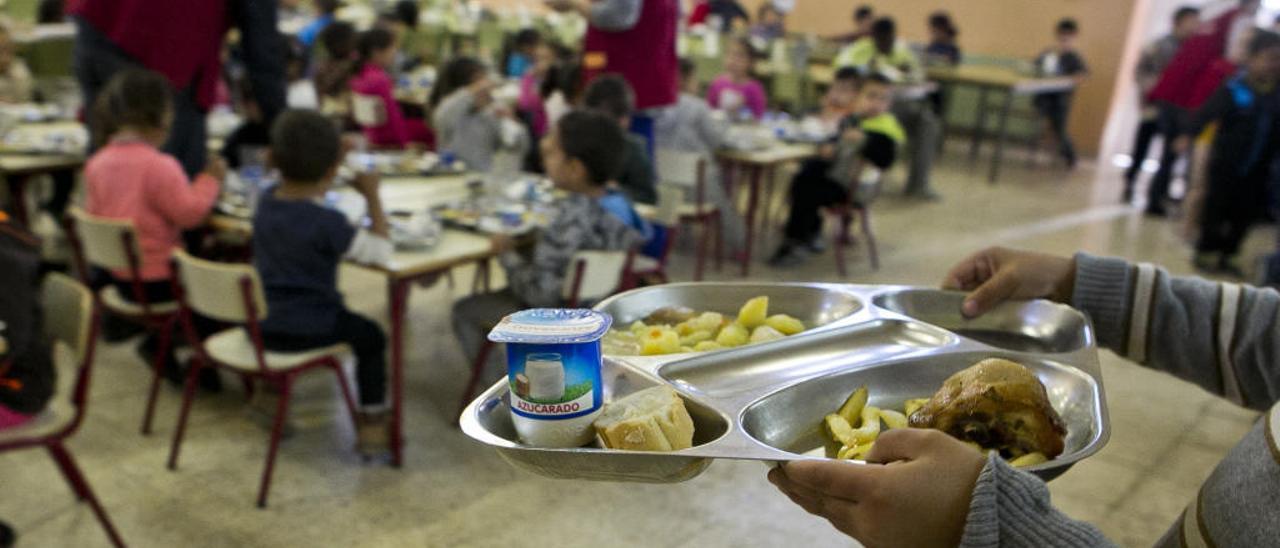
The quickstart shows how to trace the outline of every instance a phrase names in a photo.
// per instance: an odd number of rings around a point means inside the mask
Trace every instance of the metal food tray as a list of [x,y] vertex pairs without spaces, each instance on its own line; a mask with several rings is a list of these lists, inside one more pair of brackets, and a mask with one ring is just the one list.
[[950,375],[988,357],[1006,358],[1026,365],[1045,384],[1050,401],[1068,426],[1064,452],[1055,459],[1025,469],[1048,481],[1077,462],[1099,451],[1109,439],[1109,422],[1093,329],[1083,314],[1067,306],[1039,300],[1007,303],[976,320],[961,317],[962,293],[910,287],[808,283],[679,283],[633,290],[609,298],[594,308],[613,315],[615,326],[624,326],[665,305],[730,313],[752,296],[770,296],[769,312],[793,315],[814,328],[782,340],[714,352],[655,356],[604,356],[603,374],[605,402],[654,385],[669,384],[682,396],[695,425],[694,447],[672,452],[637,452],[588,447],[563,449],[530,447],[519,443],[510,417],[507,382],[503,378],[468,405],[459,421],[466,435],[493,447],[512,465],[547,477],[659,483],[685,481],[702,473],[716,457],[774,462],[823,458],[820,424],[859,384],[868,386],[871,405],[901,410],[905,399],[931,396]]

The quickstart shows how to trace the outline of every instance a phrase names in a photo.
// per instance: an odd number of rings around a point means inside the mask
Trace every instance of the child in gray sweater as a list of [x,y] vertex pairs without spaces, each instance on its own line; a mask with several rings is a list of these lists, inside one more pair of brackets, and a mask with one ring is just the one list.
[[528,137],[512,119],[509,109],[494,102],[493,91],[497,83],[489,76],[487,68],[478,60],[462,56],[449,62],[444,69],[439,82],[433,90],[431,104],[434,108],[432,123],[438,137],[438,150],[453,153],[473,171],[486,172],[492,168],[496,154],[505,149],[519,154],[528,143]]
[[[1047,298],[1071,304],[1090,316],[1099,344],[1142,365],[1164,371],[1265,415],[1219,464],[1157,546],[1275,546],[1280,536],[1277,502],[1280,498],[1280,354],[1280,292],[1172,275],[1154,266],[1079,254],[1073,259],[997,248],[982,251],[961,262],[948,275],[944,287],[972,291],[961,312],[976,317],[1007,299]],[[869,455],[867,466],[839,462],[797,461],[771,471],[768,478],[795,502],[867,545],[996,547],[1109,546],[1113,544],[1091,525],[1070,519],[1051,505],[1048,487],[1033,475],[1013,468],[994,454],[984,456],[938,430],[900,429],[884,432]]]

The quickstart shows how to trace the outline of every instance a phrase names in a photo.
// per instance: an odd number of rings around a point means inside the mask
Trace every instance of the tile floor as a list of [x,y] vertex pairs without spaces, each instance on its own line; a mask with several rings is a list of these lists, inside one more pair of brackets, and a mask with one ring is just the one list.
[[[70,446],[123,535],[133,546],[487,546],[528,544],[543,538],[564,546],[837,546],[854,544],[826,524],[793,506],[765,481],[765,466],[749,462],[717,462],[702,476],[680,485],[648,485],[555,481],[518,471],[453,428],[452,415],[466,372],[448,326],[448,303],[459,296],[442,285],[414,291],[410,307],[406,465],[400,470],[362,461],[353,452],[349,422],[338,411],[331,379],[321,375],[304,381],[293,417],[298,432],[282,446],[270,507],[259,511],[253,505],[267,435],[246,410],[238,390],[197,400],[179,471],[169,473],[163,465],[179,399],[177,390],[163,390],[155,434],[144,439],[137,432],[147,374],[128,344],[103,345],[95,373],[90,414]],[[1185,274],[1189,252],[1170,223],[1143,218],[1136,210],[1117,205],[1119,170],[1083,168],[1070,174],[1045,168],[1032,170],[1012,159],[999,186],[987,186],[980,170],[961,161],[959,150],[951,150],[935,174],[945,201],[913,204],[887,196],[873,211],[882,247],[883,269],[872,273],[863,261],[853,267],[850,282],[934,285],[953,261],[983,245],[1002,244],[1065,254],[1081,250],[1156,262]],[[1216,462],[1248,428],[1256,416],[1168,376],[1144,370],[1104,352],[1103,364],[1113,429],[1110,445],[1051,484],[1055,503],[1071,516],[1092,521],[1123,546],[1148,546],[1160,536]],[[87,507],[76,503],[46,454],[33,450],[0,455],[0,517],[17,527],[23,546],[101,546],[107,543]],[[386,303],[377,277],[346,269],[341,284],[354,308],[381,319]],[[764,280],[837,280],[831,258],[825,255],[794,271],[755,266],[752,277]],[[685,249],[673,269],[676,279],[686,279],[692,268]],[[1250,243],[1256,253],[1270,247],[1271,231],[1259,231]],[[461,270],[457,280],[470,280],[470,271]],[[715,278],[734,279],[728,268]]]

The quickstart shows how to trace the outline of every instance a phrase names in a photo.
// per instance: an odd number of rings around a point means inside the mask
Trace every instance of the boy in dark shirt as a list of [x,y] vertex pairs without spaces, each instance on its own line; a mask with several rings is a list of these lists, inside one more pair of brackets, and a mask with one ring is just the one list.
[[253,219],[254,264],[263,282],[269,312],[261,325],[266,349],[293,352],[343,343],[350,345],[355,352],[360,410],[358,436],[360,452],[370,454],[385,451],[389,441],[389,422],[385,407],[385,336],[376,322],[347,310],[336,284],[338,265],[345,258],[367,263],[383,263],[389,259],[392,248],[388,236],[388,225],[378,193],[377,175],[361,174],[352,184],[366,199],[370,230],[352,228],[343,214],[319,203],[332,183],[343,156],[338,131],[330,121],[316,111],[290,110],[278,117],[271,130],[271,158],[282,179],[279,185],[264,191]]
[[[1079,32],[1078,24],[1074,19],[1064,18],[1056,26],[1055,31],[1056,43],[1036,57],[1035,63],[1037,74],[1044,77],[1073,77],[1078,83],[1089,73],[1086,64],[1075,47]],[[1037,109],[1048,121],[1059,145],[1060,153],[1069,168],[1074,168],[1077,158],[1073,143],[1067,132],[1067,120],[1069,116],[1073,91],[1066,91],[1043,93],[1036,96],[1033,101]]]
[[[649,148],[645,140],[637,135],[626,133],[626,153],[622,167],[614,180],[617,185],[633,202],[652,205],[657,202],[656,177],[649,153]],[[610,73],[594,79],[586,89],[583,96],[583,106],[587,109],[600,112],[616,120],[624,130],[630,127],[635,102],[633,90],[622,77]]]

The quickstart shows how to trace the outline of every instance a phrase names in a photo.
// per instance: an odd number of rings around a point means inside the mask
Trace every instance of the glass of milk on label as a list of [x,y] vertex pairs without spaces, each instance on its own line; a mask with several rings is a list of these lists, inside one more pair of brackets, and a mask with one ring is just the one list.
[[526,356],[524,373],[529,382],[529,398],[536,400],[561,400],[565,394],[565,372],[560,353],[534,353]]

